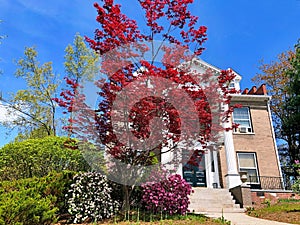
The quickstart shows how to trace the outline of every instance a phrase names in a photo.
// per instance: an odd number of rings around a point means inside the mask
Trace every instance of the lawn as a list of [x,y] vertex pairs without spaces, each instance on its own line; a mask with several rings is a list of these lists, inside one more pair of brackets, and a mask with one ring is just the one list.
[[[132,217],[132,219],[126,221],[117,219],[113,220],[108,220],[96,223],[86,223],[86,225],[107,225],[111,224],[130,225],[223,225],[221,224],[227,225],[231,223],[221,218],[215,219],[209,218],[201,214],[199,215],[190,214],[186,216],[173,216],[169,218],[165,219],[161,218],[159,220],[159,216],[155,218],[150,218],[149,222],[149,217],[145,219],[146,218],[142,218]],[[65,224],[62,222],[54,225],[60,225]]]
[[247,211],[248,215],[255,217],[282,222],[284,222],[294,224],[300,224],[300,200],[296,200],[290,199],[288,200],[279,200],[277,203],[273,204],[268,203],[264,204],[264,207],[257,207],[253,209],[251,209]]

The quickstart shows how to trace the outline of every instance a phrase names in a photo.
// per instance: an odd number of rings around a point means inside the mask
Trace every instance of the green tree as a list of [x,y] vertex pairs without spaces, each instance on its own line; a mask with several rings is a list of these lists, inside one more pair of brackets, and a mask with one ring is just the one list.
[[18,68],[15,74],[16,78],[23,78],[27,85],[26,89],[20,90],[13,94],[9,100],[4,100],[6,103],[9,110],[10,119],[2,125],[13,128],[17,127],[20,133],[30,134],[34,130],[39,130],[48,135],[56,135],[56,121],[55,117],[56,109],[56,104],[52,99],[57,90],[58,85],[57,80],[52,68],[52,62],[41,64],[37,59],[38,54],[34,47],[27,47],[25,50],[25,56],[18,61],[17,64]]
[[[69,79],[71,79],[77,83],[83,84],[87,81],[89,82],[93,81],[95,77],[99,74],[99,66],[98,68],[99,60],[99,56],[91,49],[87,47],[85,43],[83,38],[77,33],[75,36],[73,43],[68,45],[65,50],[65,62],[64,64],[66,76]],[[73,114],[72,110],[69,112],[68,127],[72,127]],[[72,134],[71,129],[67,129],[69,137]],[[79,91],[81,90],[76,90]]]
[[69,148],[76,145],[76,140],[70,139],[66,137],[49,136],[41,139],[30,139],[20,142],[9,143],[0,149],[0,181],[5,180],[16,180],[24,178],[47,176],[51,171],[62,172],[63,170],[76,171],[86,171],[90,170],[90,166],[86,161],[81,150]]
[[[287,142],[289,147],[290,159],[292,163],[300,160],[300,128],[300,38],[295,46],[295,57],[290,59],[291,68],[287,69],[286,73],[289,79],[286,88],[287,98],[283,106],[283,109],[286,113],[283,118],[282,123],[282,134],[287,137]],[[295,175],[297,174],[297,171],[294,171]]]
[[276,60],[269,63],[264,63],[262,60],[259,69],[263,72],[258,74],[252,79],[255,83],[259,85],[263,83],[267,84],[268,94],[273,97],[270,102],[270,106],[272,114],[272,118],[276,137],[280,145],[278,146],[283,172],[287,177],[296,175],[294,169],[293,171],[293,166],[295,158],[293,147],[294,137],[289,133],[284,130],[283,124],[286,119],[291,115],[291,111],[286,107],[286,103],[289,99],[289,95],[287,92],[287,87],[290,82],[290,76],[288,71],[294,71],[294,66],[292,62],[296,59],[296,52],[292,50],[288,50],[278,55]]
[[288,142],[288,138],[282,132],[282,122],[287,112],[286,111],[283,106],[286,100],[286,85],[289,79],[287,73],[286,74],[287,69],[291,68],[290,59],[294,57],[295,53],[291,50],[287,51],[279,54],[276,60],[269,63],[265,63],[262,60],[259,68],[262,72],[257,74],[252,80],[258,85],[264,83],[267,85],[268,93],[272,98],[270,102],[270,107],[272,115],[273,124],[276,138],[280,144],[278,147],[283,172],[285,176],[292,176],[293,172],[291,170],[293,162],[291,162],[289,149]]
[[45,127],[38,127],[29,131],[25,131],[21,133],[18,133],[18,134],[14,139],[12,142],[21,142],[30,139],[40,139],[49,136],[47,132],[44,128]]
[[82,37],[77,33],[75,36],[72,46],[70,43],[66,48],[65,51],[65,62],[64,64],[67,77],[73,79],[77,82],[82,82],[86,80],[91,81],[92,81],[95,76],[99,73],[98,60],[99,59],[95,52],[88,48],[85,43],[83,37]]
[[286,99],[286,93],[285,88],[288,81],[288,77],[286,73],[287,69],[291,68],[290,59],[294,57],[294,52],[290,50],[279,54],[276,60],[269,63],[264,63],[262,60],[259,69],[263,72],[257,74],[252,80],[258,85],[264,83],[267,85],[268,93],[272,98],[270,102],[270,106],[272,113],[272,117],[275,131],[276,135],[276,138],[285,140],[285,138],[281,132],[281,126],[284,115],[285,115],[284,108],[282,107]]

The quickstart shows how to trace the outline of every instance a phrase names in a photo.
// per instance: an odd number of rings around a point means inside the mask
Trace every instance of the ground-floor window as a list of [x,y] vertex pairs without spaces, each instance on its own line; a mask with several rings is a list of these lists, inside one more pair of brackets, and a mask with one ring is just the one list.
[[258,168],[257,167],[256,154],[254,153],[238,152],[237,154],[239,169],[240,172],[247,172],[247,178],[248,176],[247,182],[254,184],[259,184]]

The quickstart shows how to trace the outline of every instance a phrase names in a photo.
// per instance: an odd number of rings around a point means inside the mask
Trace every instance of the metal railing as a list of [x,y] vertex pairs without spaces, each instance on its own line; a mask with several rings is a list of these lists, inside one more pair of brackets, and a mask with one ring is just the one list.
[[247,183],[249,183],[251,187],[251,189],[258,189],[275,190],[284,190],[286,189],[282,177],[261,176],[260,176],[249,176]]

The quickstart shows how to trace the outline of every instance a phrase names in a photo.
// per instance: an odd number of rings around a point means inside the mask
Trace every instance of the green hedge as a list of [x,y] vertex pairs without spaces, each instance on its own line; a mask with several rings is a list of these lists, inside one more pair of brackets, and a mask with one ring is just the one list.
[[33,225],[50,224],[56,222],[59,214],[66,213],[67,211],[67,207],[65,197],[72,181],[72,177],[74,176],[75,172],[62,171],[64,172],[58,173],[54,172],[45,177],[39,178],[36,177],[32,178],[22,179],[14,181],[6,181],[0,182],[0,225]]
[[298,181],[297,179],[293,185],[292,184],[292,189],[295,193],[300,194],[300,179],[298,179]]
[[74,150],[64,147],[68,139],[64,137],[52,137],[54,136],[41,139],[30,139],[20,142],[9,143],[0,149],[0,181],[7,180],[13,180],[34,177],[41,177],[46,176],[49,172],[54,171],[60,172],[64,170],[77,171],[88,171],[90,168],[79,150]]

